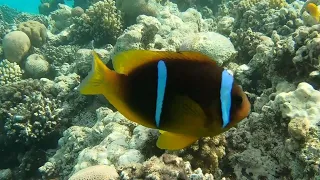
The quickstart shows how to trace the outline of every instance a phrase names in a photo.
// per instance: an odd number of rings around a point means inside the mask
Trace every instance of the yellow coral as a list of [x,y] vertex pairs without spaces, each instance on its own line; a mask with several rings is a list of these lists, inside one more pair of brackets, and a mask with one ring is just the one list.
[[[288,5],[286,1],[287,0],[265,0],[264,2],[268,3],[270,8],[277,9],[279,9]],[[261,2],[263,1],[255,0],[241,0],[239,4],[242,9],[249,9],[254,6],[260,2]]]
[[257,0],[241,0],[239,4],[242,9],[249,9],[255,5],[260,1]]
[[286,1],[287,0],[269,0],[269,7],[276,9],[281,9],[279,8],[286,7],[288,5]]

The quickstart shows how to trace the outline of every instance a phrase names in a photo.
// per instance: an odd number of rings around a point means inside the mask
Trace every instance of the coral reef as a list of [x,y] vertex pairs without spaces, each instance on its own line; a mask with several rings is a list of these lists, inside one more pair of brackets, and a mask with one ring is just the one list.
[[39,22],[30,20],[19,24],[17,29],[27,34],[30,39],[32,45],[36,47],[40,47],[46,42],[47,36],[47,31],[46,27],[42,24]]
[[300,83],[295,91],[285,92],[278,91],[269,95],[269,99],[273,96],[272,100],[268,102],[268,96],[265,100],[259,99],[255,104],[254,113],[251,114],[248,120],[243,122],[236,131],[231,131],[227,133],[227,138],[228,146],[227,151],[232,154],[228,158],[231,162],[235,175],[237,179],[249,178],[258,179],[256,178],[276,179],[282,177],[297,179],[315,179],[319,178],[319,172],[318,168],[319,156],[316,155],[318,150],[314,149],[319,145],[319,130],[317,125],[318,121],[320,95],[319,91],[315,90],[307,83]]
[[74,24],[71,29],[71,36],[70,34],[72,40],[78,42],[88,42],[93,39],[96,44],[106,43],[110,43],[110,44],[114,43],[116,39],[122,31],[123,24],[122,23],[122,18],[120,14],[120,11],[116,8],[114,0],[103,0],[105,1],[100,1],[94,4],[87,9],[86,12],[79,17],[74,19]]
[[154,0],[147,0],[149,1],[143,0],[135,0],[133,4],[131,0],[116,0],[116,5],[119,10],[123,13],[124,19],[126,26],[131,25],[136,23],[136,19],[139,15],[156,16],[157,16],[158,12],[158,5],[156,1]]
[[3,20],[7,23],[13,23],[15,21],[15,17],[21,13],[19,12],[15,9],[11,8],[10,7],[5,5],[1,5],[0,8],[0,13],[3,18]]
[[[43,15],[34,15],[16,11],[6,6],[0,6],[0,95],[0,179],[92,179],[102,176],[106,177],[114,175],[114,179],[223,179],[227,180],[236,179],[320,179],[320,131],[319,126],[320,106],[320,26],[306,10],[306,5],[311,2],[320,5],[319,0],[298,1],[272,0],[233,0],[229,1],[161,0],[74,0],[74,7],[69,7],[59,0],[42,0],[39,9]],[[79,94],[78,85],[91,69],[92,49],[96,51],[106,65],[112,69],[112,59],[117,53],[132,49],[176,51],[188,50],[201,52],[213,58],[218,64],[231,70],[236,80],[246,92],[252,105],[251,114],[234,128],[218,136],[202,138],[185,149],[174,151],[161,150],[156,147],[156,140],[159,134],[157,130],[149,129],[128,120],[118,112],[101,96],[83,96]]]
[[22,79],[23,70],[21,70],[20,66],[16,63],[14,62],[12,63],[5,59],[5,60],[0,61],[0,84],[1,86],[7,84],[19,81]]
[[228,61],[230,61],[234,60],[237,54],[237,51],[235,50],[233,45],[229,39],[220,34],[213,32],[199,32],[201,33],[196,33],[187,37],[183,39],[183,43],[180,46],[179,50],[182,51],[197,51],[202,53],[205,54],[213,59],[220,65]]
[[[72,24],[72,11],[73,9],[68,6],[60,4],[57,10],[56,10],[51,13],[50,12],[50,17],[52,20],[52,27],[53,25],[51,32],[55,34],[59,33],[63,30],[68,27]],[[73,16],[77,17],[76,15]],[[80,16],[79,14],[78,16]]]
[[30,77],[35,78],[40,78],[44,77],[49,73],[50,69],[50,65],[45,59],[42,55],[36,54],[30,54],[32,55],[28,56],[25,62],[25,68],[26,72]]
[[174,155],[168,154],[162,154],[159,158],[154,156],[149,159],[143,163],[127,164],[129,165],[121,166],[118,169],[121,179],[127,180],[132,178],[147,179],[180,179],[184,180],[191,179],[197,179],[214,180],[213,175],[208,173],[204,174],[202,173],[201,169],[197,169],[193,171],[189,162],[187,161],[183,161],[183,159]]
[[[40,172],[43,174],[43,178],[54,177],[58,176],[62,178],[65,178],[82,169],[98,164],[111,165],[111,164],[118,165],[122,165],[132,163],[141,163],[146,158],[141,152],[146,151],[146,143],[150,142],[150,137],[155,137],[156,134],[153,130],[137,126],[126,119],[120,114],[112,112],[109,108],[100,108],[96,110],[98,119],[95,125],[91,128],[86,127],[74,126],[65,131],[63,136],[59,141],[59,149],[54,156],[50,158],[48,162],[43,166],[39,168]],[[70,154],[66,158],[65,154]]]
[[22,59],[28,52],[30,48],[31,44],[29,37],[24,32],[20,31],[14,31],[5,35],[5,36],[2,41],[2,46],[5,57],[5,58],[11,62],[20,62]]
[[97,166],[92,166],[79,171],[70,177],[69,180],[81,180],[83,179],[92,180],[96,179],[103,180],[118,179],[119,177],[119,176],[115,168],[111,166],[101,165],[95,165]]

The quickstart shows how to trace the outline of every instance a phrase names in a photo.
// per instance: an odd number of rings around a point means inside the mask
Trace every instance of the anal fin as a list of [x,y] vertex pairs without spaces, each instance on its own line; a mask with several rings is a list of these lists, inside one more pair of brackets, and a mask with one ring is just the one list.
[[181,134],[171,133],[172,132],[163,131],[161,130],[160,132],[161,134],[158,139],[156,144],[158,148],[162,149],[173,150],[177,150],[182,149],[190,145],[199,139],[198,138],[198,137]]

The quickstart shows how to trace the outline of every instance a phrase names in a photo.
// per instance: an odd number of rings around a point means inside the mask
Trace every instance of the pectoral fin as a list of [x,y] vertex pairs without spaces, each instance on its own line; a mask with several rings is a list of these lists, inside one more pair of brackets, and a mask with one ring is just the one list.
[[190,136],[181,134],[177,134],[165,131],[160,131],[161,134],[156,143],[157,147],[161,149],[173,150],[177,150],[182,149],[190,145],[195,142],[198,138],[199,137]]
[[171,116],[170,123],[171,121],[170,128],[173,129],[183,129],[186,131],[184,132],[194,133],[195,129],[197,131],[203,131],[203,128],[205,128],[206,116],[204,112],[200,106],[194,101],[188,97],[186,96],[176,96],[173,101],[171,105],[171,113],[170,111]]

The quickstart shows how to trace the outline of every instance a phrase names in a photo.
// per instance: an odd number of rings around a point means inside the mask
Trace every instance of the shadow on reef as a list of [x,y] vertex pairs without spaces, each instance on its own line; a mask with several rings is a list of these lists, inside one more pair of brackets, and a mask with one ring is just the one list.
[[11,142],[13,143],[7,143],[3,142],[4,140],[3,136],[0,136],[0,143],[2,144],[0,150],[1,161],[0,164],[0,169],[9,169],[7,168],[13,169],[13,173],[14,179],[40,178],[39,174],[38,169],[41,166],[47,161],[46,156],[47,158],[46,150],[53,149],[57,148],[58,144],[58,140],[62,135],[58,132],[52,132],[49,136],[32,145],[28,146],[22,144]]

